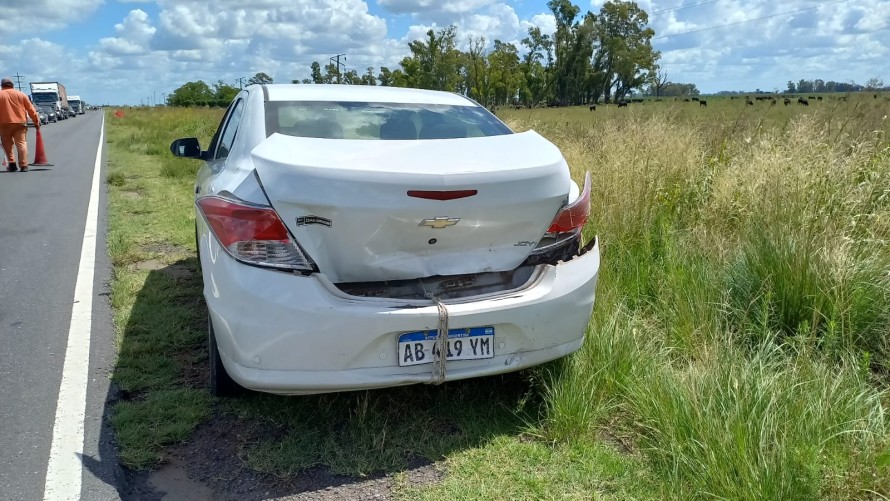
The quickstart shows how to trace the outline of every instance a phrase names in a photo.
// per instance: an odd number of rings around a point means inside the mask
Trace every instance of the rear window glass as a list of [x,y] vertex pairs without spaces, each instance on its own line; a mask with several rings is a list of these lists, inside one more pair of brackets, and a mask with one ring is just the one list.
[[323,102],[319,101],[299,102],[266,102],[266,134],[278,133],[300,137],[335,139],[388,140],[445,139],[512,134],[511,130],[487,110],[479,106],[455,106],[445,105],[355,102]]

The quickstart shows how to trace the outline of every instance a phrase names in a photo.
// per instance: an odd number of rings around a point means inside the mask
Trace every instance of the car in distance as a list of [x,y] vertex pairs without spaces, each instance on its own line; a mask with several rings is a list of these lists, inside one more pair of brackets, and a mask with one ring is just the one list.
[[[39,108],[35,111],[37,111],[38,118],[40,122],[40,125],[44,125],[48,123],[48,117],[46,113],[43,109]],[[29,114],[27,117],[27,126],[34,126],[33,120],[31,118]]]
[[387,87],[271,84],[248,86],[234,98],[206,151],[195,138],[181,138],[170,144],[173,155],[204,160],[195,182],[196,238],[207,306],[211,392],[222,397],[246,389],[281,394],[308,394],[447,381],[519,370],[568,355],[581,347],[594,303],[600,260],[597,238],[582,243],[582,229],[590,213],[590,173],[581,188],[571,179],[568,166],[559,149],[534,131],[516,133],[476,102],[453,93]]
[[53,108],[48,106],[40,106],[35,108],[39,111],[37,112],[42,112],[46,115],[47,119],[47,123],[52,122],[57,122],[58,118]]

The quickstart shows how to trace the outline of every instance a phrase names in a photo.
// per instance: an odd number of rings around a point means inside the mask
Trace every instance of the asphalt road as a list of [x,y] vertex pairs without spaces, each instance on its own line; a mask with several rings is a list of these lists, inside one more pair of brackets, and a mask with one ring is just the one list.
[[[29,173],[12,173],[0,168],[0,500],[44,500],[44,489],[66,349],[93,175],[103,120],[101,112],[90,112],[85,115],[44,126],[42,130],[47,156],[53,167],[32,167]],[[109,266],[105,250],[105,184],[100,183],[95,272],[92,294],[92,323],[83,446],[81,492],[65,492],[63,498],[92,500],[117,499],[123,475],[119,468],[105,414],[109,390],[108,375],[114,363],[113,334],[108,298]],[[30,161],[34,159],[35,137],[33,127],[29,132]]]

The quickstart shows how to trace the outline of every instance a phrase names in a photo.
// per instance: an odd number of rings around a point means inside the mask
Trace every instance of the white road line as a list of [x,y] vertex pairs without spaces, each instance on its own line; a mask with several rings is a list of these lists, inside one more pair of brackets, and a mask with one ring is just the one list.
[[81,254],[76,283],[67,345],[52,437],[52,443],[46,473],[44,500],[79,500],[81,492],[84,427],[90,352],[90,344],[95,264],[98,224],[98,211],[102,148],[104,139],[104,119],[103,115],[93,176]]

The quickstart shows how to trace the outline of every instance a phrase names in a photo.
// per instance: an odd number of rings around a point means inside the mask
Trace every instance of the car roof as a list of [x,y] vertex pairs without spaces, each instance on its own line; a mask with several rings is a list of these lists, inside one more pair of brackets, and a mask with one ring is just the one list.
[[437,104],[459,106],[476,106],[474,102],[460,95],[448,92],[396,87],[357,85],[315,84],[269,84],[264,86],[266,88],[268,101],[323,101],[401,103],[412,104]]

